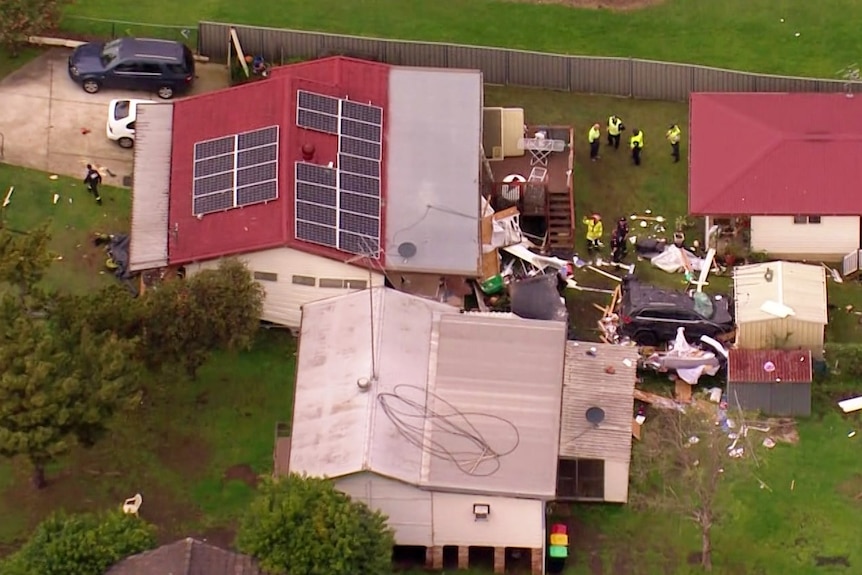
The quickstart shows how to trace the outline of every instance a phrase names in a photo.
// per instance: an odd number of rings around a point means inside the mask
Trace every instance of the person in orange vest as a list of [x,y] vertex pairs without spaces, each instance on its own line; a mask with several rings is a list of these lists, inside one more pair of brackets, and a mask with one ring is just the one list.
[[588,139],[590,147],[590,159],[595,162],[599,157],[600,141],[601,137],[600,126],[597,122],[591,128],[588,134]]

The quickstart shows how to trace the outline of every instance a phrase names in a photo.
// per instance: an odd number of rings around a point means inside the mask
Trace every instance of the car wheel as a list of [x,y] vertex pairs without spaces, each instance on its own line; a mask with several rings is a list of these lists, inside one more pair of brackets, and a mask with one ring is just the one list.
[[174,89],[169,86],[163,86],[158,89],[157,94],[160,98],[165,99],[171,99],[174,94]]
[[100,84],[97,80],[93,79],[88,79],[83,82],[82,86],[85,92],[92,94],[99,92],[100,88]]
[[638,345],[650,347],[654,347],[658,345],[658,338],[654,332],[645,330],[641,330],[634,334],[633,339]]
[[129,149],[133,147],[134,143],[133,139],[127,137],[123,137],[118,140],[118,143],[121,148]]

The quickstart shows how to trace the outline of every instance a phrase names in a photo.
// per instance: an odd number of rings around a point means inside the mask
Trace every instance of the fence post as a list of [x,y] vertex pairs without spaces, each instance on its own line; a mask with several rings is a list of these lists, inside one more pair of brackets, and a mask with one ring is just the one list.
[[629,98],[634,99],[634,59],[630,57],[628,58],[629,64]]

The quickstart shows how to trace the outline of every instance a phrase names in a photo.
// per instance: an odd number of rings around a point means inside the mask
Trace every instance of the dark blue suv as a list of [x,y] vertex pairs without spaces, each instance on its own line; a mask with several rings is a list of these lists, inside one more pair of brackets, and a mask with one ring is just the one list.
[[162,99],[171,99],[174,95],[188,91],[194,81],[195,65],[193,55],[187,46],[175,41],[152,39],[120,38],[106,43],[87,43],[76,48],[69,58],[68,69],[70,77],[87,92],[93,94],[104,88],[111,88],[154,92]]

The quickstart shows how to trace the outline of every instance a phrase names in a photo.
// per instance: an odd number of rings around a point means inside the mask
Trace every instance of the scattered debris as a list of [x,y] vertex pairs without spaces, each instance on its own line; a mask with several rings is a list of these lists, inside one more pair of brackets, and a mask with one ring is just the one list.
[[776,442],[771,438],[767,437],[763,440],[762,444],[765,448],[770,449],[774,448],[776,446]]
[[607,278],[613,280],[617,282],[622,282],[622,278],[619,277],[604,271],[592,265],[587,265],[586,268]]
[[91,133],[91,131],[89,128],[83,127],[80,130],[81,134],[84,135]]
[[852,431],[848,432],[847,437],[850,438],[854,437],[856,435],[856,431],[854,430],[850,430]]
[[50,181],[51,180],[58,180],[59,176],[55,174],[53,174],[49,176]]
[[673,400],[673,399],[638,389],[634,389],[634,398],[662,409],[671,409],[679,411],[683,411],[683,407]]
[[51,202],[55,205],[57,204],[60,198],[60,195],[55,193],[53,196],[53,202]]
[[841,401],[838,402],[838,406],[841,408],[844,413],[851,413],[857,411],[862,410],[862,396],[857,396],[857,397]]
[[11,185],[8,191],[2,204],[3,208],[7,207],[11,202],[12,195],[14,191],[15,187]]

